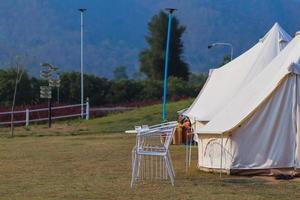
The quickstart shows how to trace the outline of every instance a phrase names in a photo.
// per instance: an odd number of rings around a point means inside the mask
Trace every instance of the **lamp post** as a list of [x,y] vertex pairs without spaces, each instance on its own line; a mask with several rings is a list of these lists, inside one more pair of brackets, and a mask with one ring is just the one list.
[[86,10],[87,9],[81,8],[77,10],[81,11],[80,12],[81,18],[81,118],[83,118],[84,106],[83,108],[84,98],[84,93],[83,72],[83,30],[84,26],[83,21],[83,15]]
[[165,9],[169,12],[168,17],[168,30],[167,34],[166,51],[165,60],[164,77],[164,83],[163,100],[163,106],[162,121],[165,122],[166,120],[166,104],[167,90],[167,86],[168,68],[169,51],[170,35],[171,31],[172,17],[172,13],[177,10],[173,8],[167,8]]
[[233,57],[233,45],[230,43],[216,42],[218,43],[212,43],[212,44],[208,46],[208,50],[209,49],[216,46],[229,46],[231,49],[231,57],[230,57],[232,61]]

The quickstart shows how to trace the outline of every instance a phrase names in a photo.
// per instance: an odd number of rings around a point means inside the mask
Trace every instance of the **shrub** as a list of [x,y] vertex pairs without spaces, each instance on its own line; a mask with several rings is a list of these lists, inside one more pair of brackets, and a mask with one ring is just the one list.
[[152,80],[148,79],[148,80],[143,81],[143,99],[161,99],[163,94],[163,82],[159,80]]
[[142,85],[140,81],[127,80],[123,79],[124,80],[114,81],[112,84],[109,95],[109,101],[114,104],[128,102],[133,101],[138,99],[138,100],[142,99]]

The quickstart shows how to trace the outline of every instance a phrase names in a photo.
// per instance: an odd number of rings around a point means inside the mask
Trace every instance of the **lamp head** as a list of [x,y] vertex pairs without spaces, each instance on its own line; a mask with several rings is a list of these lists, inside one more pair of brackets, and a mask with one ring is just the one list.
[[83,8],[79,8],[81,9],[77,9],[81,12],[83,12],[87,10],[88,9]]
[[170,13],[172,13],[176,11],[178,9],[172,8],[166,8],[165,10],[169,12]]

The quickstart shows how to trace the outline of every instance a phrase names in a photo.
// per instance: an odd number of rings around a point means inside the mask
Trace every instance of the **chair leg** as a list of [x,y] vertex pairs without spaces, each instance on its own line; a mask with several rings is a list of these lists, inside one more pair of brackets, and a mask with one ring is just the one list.
[[175,178],[175,173],[172,161],[171,156],[168,150],[167,157],[168,159],[170,164],[173,175]]
[[188,149],[189,149],[187,141],[185,143],[185,170],[187,174],[188,172],[188,164],[189,160],[188,162],[189,154]]
[[174,179],[171,167],[170,168],[170,164],[168,160],[167,156],[164,156],[164,159],[165,161],[168,174],[169,175],[172,186],[174,186]]
[[188,162],[189,166],[188,164],[189,168],[191,165],[191,158],[192,154],[191,156],[192,144],[192,139],[189,144],[189,164]]
[[135,178],[134,173],[135,175],[135,168],[136,156],[134,151],[132,154],[132,175],[131,184],[130,184],[132,189],[134,182]]
[[141,177],[141,170],[142,172],[141,166],[141,162],[142,158],[141,155],[137,155],[137,170],[136,177]]
[[132,156],[133,156],[132,165],[132,176],[131,183],[131,187],[133,187],[135,181],[137,177],[136,178],[137,174],[137,171],[138,163],[136,152],[134,152]]

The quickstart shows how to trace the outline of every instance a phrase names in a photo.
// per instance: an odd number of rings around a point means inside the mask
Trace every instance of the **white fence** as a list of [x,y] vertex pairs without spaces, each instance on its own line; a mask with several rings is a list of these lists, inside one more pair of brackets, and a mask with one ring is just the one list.
[[[14,124],[25,124],[27,127],[32,122],[48,121],[48,117],[35,118],[31,119],[30,118],[30,113],[44,112],[48,112],[49,109],[47,108],[41,108],[39,109],[27,109],[19,111],[14,111],[13,113],[14,115],[23,113],[24,117],[24,119],[13,121]],[[63,115],[55,116],[51,116],[52,121],[53,120],[57,119],[61,119],[77,117],[81,116],[81,104],[74,104],[76,105],[71,105],[52,107],[51,110],[52,112],[56,110],[62,109],[73,108],[79,107],[79,112],[77,113]],[[90,108],[88,100],[87,102],[83,104],[84,108],[83,117],[85,117],[86,120],[88,120],[90,115]],[[0,112],[0,116],[7,115],[8,115],[7,119],[11,117],[12,112]],[[11,121],[10,120],[8,121],[0,121],[0,125],[7,125],[11,124]]]

